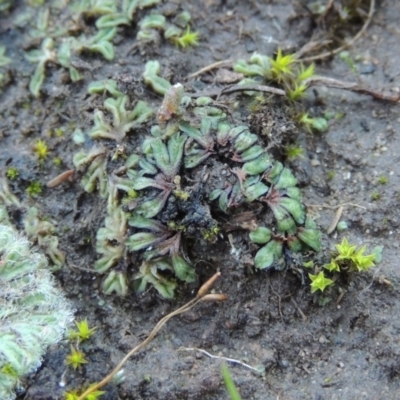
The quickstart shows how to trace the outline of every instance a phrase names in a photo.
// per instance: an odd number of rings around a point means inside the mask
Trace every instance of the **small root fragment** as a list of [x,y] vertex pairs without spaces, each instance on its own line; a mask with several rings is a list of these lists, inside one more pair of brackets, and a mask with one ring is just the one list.
[[261,374],[263,372],[258,369],[238,360],[221,356],[217,356],[210,353],[205,350],[198,348],[188,348],[182,347],[177,351],[196,351],[206,355],[211,358],[223,360],[228,362],[231,363],[237,364],[249,369],[257,373],[257,374]]
[[338,223],[342,215],[343,211],[343,206],[339,206],[331,223],[328,229],[327,228],[327,233],[328,235],[332,233],[335,230]]
[[186,77],[186,79],[191,79],[196,77],[207,72],[211,71],[211,70],[223,67],[228,67],[232,65],[233,60],[229,59],[225,60],[224,60],[213,63],[206,66],[191,74]]
[[51,180],[47,183],[47,187],[49,188],[53,188],[59,186],[59,185],[67,180],[74,174],[75,170],[73,169],[69,170],[68,170],[60,174],[56,177]]

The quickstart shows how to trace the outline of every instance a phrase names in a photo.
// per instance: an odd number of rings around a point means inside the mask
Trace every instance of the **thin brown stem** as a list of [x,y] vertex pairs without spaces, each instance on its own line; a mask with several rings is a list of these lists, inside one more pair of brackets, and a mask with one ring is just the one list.
[[339,53],[345,49],[353,45],[364,33],[368,27],[372,19],[375,9],[375,0],[371,0],[370,5],[369,12],[366,20],[364,24],[358,33],[349,41],[345,43],[341,46],[331,51],[326,52],[318,55],[305,58],[304,57],[301,61],[305,62],[309,62],[324,59]]
[[81,394],[77,400],[83,400],[91,393],[100,389],[112,380],[114,376],[118,373],[129,358],[148,344],[157,334],[166,323],[173,317],[188,311],[202,301],[216,300],[218,301],[227,299],[225,295],[222,295],[210,297],[207,295],[207,291],[211,289],[216,280],[221,274],[217,273],[206,282],[199,290],[195,298],[190,301],[181,307],[162,318],[155,326],[146,339],[127,353],[114,369],[104,378],[99,382],[91,386],[82,394]]
[[228,60],[224,60],[213,63],[206,66],[191,74],[186,77],[186,79],[190,79],[198,76],[202,74],[210,71],[217,68],[225,67],[229,67],[232,63],[233,61],[229,59]]

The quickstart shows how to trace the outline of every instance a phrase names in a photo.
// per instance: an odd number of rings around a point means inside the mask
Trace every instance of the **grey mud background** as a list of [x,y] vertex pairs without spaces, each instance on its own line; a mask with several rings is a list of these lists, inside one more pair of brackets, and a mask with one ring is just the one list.
[[[202,348],[213,354],[238,359],[253,366],[265,365],[267,375],[260,377],[239,365],[230,365],[231,372],[243,399],[342,399],[400,399],[400,269],[399,265],[400,143],[399,129],[400,111],[398,104],[379,102],[370,97],[332,89],[319,88],[308,96],[308,106],[343,114],[343,118],[332,121],[327,133],[310,135],[299,130],[299,140],[306,148],[304,199],[322,229],[326,230],[334,215],[334,210],[320,205],[335,207],[340,204],[358,204],[345,206],[342,218],[350,226],[345,234],[354,244],[384,245],[384,259],[377,268],[350,281],[339,305],[335,298],[323,308],[315,304],[307,286],[291,273],[250,273],[249,268],[232,259],[226,250],[212,255],[212,264],[203,273],[209,277],[218,265],[223,275],[215,290],[228,294],[229,298],[224,304],[207,303],[170,322],[147,348],[131,359],[125,367],[126,382],[117,387],[109,384],[102,399],[227,399],[220,372],[220,362],[195,352],[179,350],[182,346]],[[101,278],[89,271],[96,258],[94,245],[86,242],[104,222],[105,208],[95,195],[84,193],[78,181],[45,191],[35,200],[24,193],[29,181],[38,180],[44,184],[60,172],[48,161],[45,168],[38,168],[31,145],[48,130],[66,123],[65,116],[84,129],[90,128],[93,108],[86,93],[90,81],[130,75],[141,89],[141,77],[146,60],[158,59],[166,76],[173,81],[203,89],[213,88],[213,75],[206,75],[198,82],[183,80],[189,74],[218,60],[247,58],[255,51],[271,56],[278,45],[296,50],[309,41],[314,26],[301,1],[185,1],[183,7],[192,13],[192,26],[200,32],[200,46],[183,52],[164,42],[143,51],[130,51],[137,31],[135,26],[122,30],[115,41],[117,56],[109,63],[99,56],[80,57],[87,67],[84,81],[76,84],[65,83],[65,70],[49,65],[41,99],[33,99],[26,88],[34,67],[23,56],[28,29],[13,28],[12,19],[27,6],[19,1],[11,13],[0,15],[0,41],[13,59],[12,78],[0,96],[1,169],[14,164],[20,171],[20,176],[11,188],[26,206],[37,206],[41,214],[49,216],[58,227],[61,248],[67,255],[67,265],[55,275],[77,311],[76,320],[87,318],[91,326],[97,326],[96,334],[81,347],[90,363],[75,372],[68,368],[65,380],[69,389],[99,380],[112,369],[128,350],[144,338],[159,319],[191,298],[191,290],[183,289],[175,301],[165,301],[151,291],[139,296],[131,293],[124,299],[103,295],[100,290]],[[374,87],[400,91],[400,1],[383,0],[378,2],[373,20],[367,31],[349,51],[352,58],[358,60],[356,73],[339,57],[316,65],[318,74],[350,81],[360,79]],[[62,399],[63,389],[58,384],[65,370],[64,361],[70,345],[65,340],[49,350],[40,369],[24,381],[27,391],[20,399]],[[72,167],[72,156],[77,150],[67,131],[65,137],[48,139],[51,155],[63,158],[65,170]],[[144,90],[142,98],[158,108],[162,98]],[[335,234],[324,239],[325,250],[332,248],[342,237]],[[374,278],[382,275],[393,283],[391,288]],[[388,177],[387,185],[377,183],[380,176]],[[16,225],[22,216],[16,211],[12,216]],[[175,7],[178,2],[164,2],[163,7]],[[372,201],[373,192],[381,194],[378,200]],[[361,26],[360,22],[349,34],[354,34]]]

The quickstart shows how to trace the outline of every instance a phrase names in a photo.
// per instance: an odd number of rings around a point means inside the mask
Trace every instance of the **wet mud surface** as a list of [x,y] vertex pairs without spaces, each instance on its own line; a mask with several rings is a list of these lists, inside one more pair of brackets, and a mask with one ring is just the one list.
[[[257,117],[243,106],[239,118],[247,119],[255,131],[263,119],[274,120],[273,136],[278,141],[284,129],[288,139],[304,147],[303,159],[283,162],[292,168],[299,180],[308,210],[323,231],[327,230],[339,205],[345,205],[341,219],[348,223],[348,231],[323,236],[323,252],[328,252],[345,236],[356,245],[384,246],[383,260],[378,266],[341,284],[344,294],[340,301],[337,288],[331,292],[330,301],[322,307],[294,271],[289,269],[279,272],[254,271],[249,261],[232,257],[228,240],[221,240],[206,249],[196,248],[199,282],[180,285],[174,300],[163,300],[153,288],[137,295],[131,290],[125,298],[102,294],[101,285],[104,277],[93,272],[92,267],[98,256],[95,250],[96,231],[104,224],[107,201],[82,189],[79,176],[55,188],[46,188],[46,182],[73,166],[72,157],[80,149],[71,138],[76,127],[86,131],[92,127],[93,111],[102,105],[104,98],[87,94],[88,83],[103,79],[115,79],[131,98],[145,100],[156,109],[163,99],[146,87],[141,78],[146,61],[157,59],[162,67],[162,75],[173,83],[182,82],[187,92],[212,90],[224,86],[216,70],[193,79],[185,79],[188,75],[214,62],[249,57],[255,51],[271,56],[278,46],[296,51],[309,41],[317,27],[301,1],[189,1],[183,6],[193,15],[191,25],[200,32],[200,46],[183,51],[161,38],[159,43],[143,46],[134,45],[138,27],[134,24],[120,29],[114,41],[116,54],[114,60],[106,61],[100,55],[83,53],[74,62],[85,79],[72,83],[65,68],[48,63],[40,98],[35,98],[29,92],[28,85],[34,66],[24,59],[24,51],[36,46],[38,41],[30,36],[31,26],[15,27],[15,17],[31,8],[21,1],[8,13],[0,14],[0,38],[13,62],[6,70],[7,82],[0,95],[1,171],[13,165],[20,172],[9,188],[21,200],[22,208],[9,208],[10,219],[22,231],[24,210],[33,206],[56,226],[61,249],[66,255],[66,264],[54,275],[76,310],[76,320],[88,319],[90,326],[97,326],[96,334],[81,347],[90,363],[74,371],[63,364],[71,346],[66,340],[49,349],[39,370],[24,380],[25,391],[19,399],[60,399],[66,389],[79,388],[102,379],[128,351],[146,337],[158,320],[191,298],[199,286],[218,269],[223,273],[214,290],[229,295],[224,303],[205,303],[169,322],[148,347],[132,358],[125,366],[125,381],[120,385],[108,384],[101,399],[228,399],[220,372],[221,362],[191,348],[203,349],[214,355],[236,359],[252,366],[264,366],[265,373],[262,377],[240,365],[230,365],[232,376],[243,399],[400,399],[400,298],[397,288],[400,282],[399,264],[400,146],[399,130],[400,110],[398,104],[374,100],[368,96],[322,87],[310,90],[304,102],[312,114],[327,112],[341,117],[330,120],[328,132],[311,134],[288,120],[279,100],[272,98]],[[349,52],[355,63],[355,71],[338,56],[317,64],[316,73],[352,82],[361,79],[369,86],[400,91],[400,56],[398,51],[400,4],[383,0],[378,3],[370,26]],[[39,164],[32,149],[38,138],[46,138],[51,156]],[[150,123],[127,137],[125,143],[128,149],[137,147],[149,129]],[[43,184],[43,192],[37,197],[28,196],[26,189],[33,180]],[[165,2],[157,8],[172,15],[183,8],[176,2]],[[67,21],[69,12],[55,8],[52,20]],[[237,97],[229,95],[219,101],[231,108]],[[236,245],[252,255],[247,243],[238,236]],[[360,20],[346,32],[351,36],[363,26]],[[66,131],[62,136],[48,135],[60,126]],[[106,147],[114,151],[118,143],[105,140]],[[62,159],[61,166],[54,166],[53,157]],[[144,10],[137,13],[138,20],[148,12]],[[382,284],[384,278],[393,285]],[[59,387],[62,379],[67,387]]]

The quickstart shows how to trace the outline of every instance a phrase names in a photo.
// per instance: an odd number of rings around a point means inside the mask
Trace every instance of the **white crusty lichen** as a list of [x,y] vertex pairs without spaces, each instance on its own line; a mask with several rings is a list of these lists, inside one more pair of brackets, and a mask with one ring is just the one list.
[[[57,288],[51,274],[48,270],[46,257],[33,248],[27,239],[19,234],[10,226],[0,224],[0,399],[5,400],[16,399],[15,390],[22,387],[20,379],[25,375],[34,371],[39,367],[48,346],[58,342],[73,319],[73,310],[59,288]],[[1,221],[5,223],[5,217]]]

